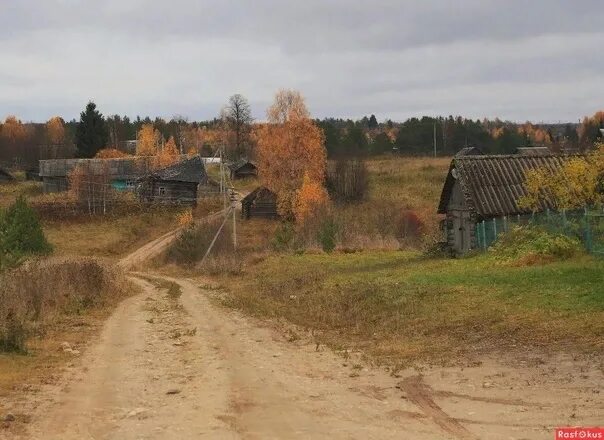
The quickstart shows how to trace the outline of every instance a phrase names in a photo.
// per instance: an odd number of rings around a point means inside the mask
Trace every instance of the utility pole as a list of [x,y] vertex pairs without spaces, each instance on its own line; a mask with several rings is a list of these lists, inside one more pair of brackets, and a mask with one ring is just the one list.
[[231,212],[232,210],[233,232],[233,246],[234,250],[237,250],[237,244],[236,221],[236,206],[237,198],[236,193],[233,187],[231,187],[230,190]]

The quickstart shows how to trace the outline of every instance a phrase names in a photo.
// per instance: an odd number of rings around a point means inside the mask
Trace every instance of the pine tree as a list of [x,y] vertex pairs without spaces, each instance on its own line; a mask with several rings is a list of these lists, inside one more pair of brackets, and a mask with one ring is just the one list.
[[378,127],[378,122],[375,115],[373,114],[372,113],[368,121],[368,128],[372,129]]
[[34,210],[26,203],[25,198],[21,196],[16,200],[2,216],[0,223],[0,253],[16,256],[31,254],[44,254],[49,253],[52,249],[45,237],[41,226]]
[[78,156],[84,158],[91,158],[95,156],[97,152],[107,146],[109,139],[109,134],[107,126],[102,114],[97,110],[95,102],[89,102],[84,110],[80,115],[80,121],[77,126],[76,135],[76,141]]

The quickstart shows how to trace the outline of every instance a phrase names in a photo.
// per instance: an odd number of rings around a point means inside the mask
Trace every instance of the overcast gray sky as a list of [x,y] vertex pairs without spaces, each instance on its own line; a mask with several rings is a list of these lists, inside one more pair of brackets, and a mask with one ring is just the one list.
[[76,118],[89,99],[93,99],[103,113],[170,117],[178,113],[197,120],[215,117],[230,95],[240,92],[250,100],[256,118],[260,119],[277,88],[298,88],[305,96],[313,116],[358,117],[373,113],[380,119],[403,120],[410,116],[459,114],[470,117],[496,117],[520,121],[573,121],[604,107],[604,6],[600,0],[414,0],[295,0],[213,1],[203,0],[0,0],[0,118],[11,112],[26,120],[45,120],[56,113],[67,119]]

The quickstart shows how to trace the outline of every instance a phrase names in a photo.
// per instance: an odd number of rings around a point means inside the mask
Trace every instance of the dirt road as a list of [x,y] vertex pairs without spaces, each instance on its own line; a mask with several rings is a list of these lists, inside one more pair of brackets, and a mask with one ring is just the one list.
[[382,370],[365,368],[352,358],[346,359],[327,350],[301,341],[289,342],[283,333],[259,324],[254,320],[216,306],[208,299],[210,293],[189,280],[177,280],[181,288],[180,296],[155,288],[147,281],[136,279],[144,288],[144,292],[123,302],[107,322],[98,343],[87,351],[66,374],[63,385],[47,396],[32,418],[27,438],[72,440],[91,439],[295,439],[551,439],[554,425],[598,425],[604,412],[600,390],[602,382],[601,365],[592,365],[588,360],[519,358],[506,362],[489,360],[468,367],[432,368],[404,371],[401,377],[393,377]]

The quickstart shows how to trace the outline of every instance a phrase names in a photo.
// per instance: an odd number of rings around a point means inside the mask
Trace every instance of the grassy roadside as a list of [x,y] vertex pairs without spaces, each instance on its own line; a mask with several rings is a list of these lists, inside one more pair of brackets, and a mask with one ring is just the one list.
[[121,272],[94,259],[81,259],[52,258],[38,261],[29,261],[19,268],[0,274],[0,421],[8,414],[12,414],[16,419],[0,425],[0,433],[18,434],[28,420],[27,393],[35,393],[44,385],[57,383],[64,367],[76,360],[86,346],[96,338],[105,320],[121,300],[138,291],[136,286],[126,280]]
[[219,281],[228,288],[225,304],[261,317],[283,318],[305,329],[318,331],[322,342],[337,348],[358,348],[378,362],[393,365],[425,360],[443,362],[462,355],[514,347],[537,346],[553,350],[571,347],[580,350],[595,351],[604,349],[604,292],[601,288],[604,277],[604,261],[586,257],[539,266],[513,267],[499,264],[489,255],[463,259],[426,259],[415,253],[391,252],[365,252],[353,254],[280,256],[271,257],[250,268],[243,277],[223,278]]

